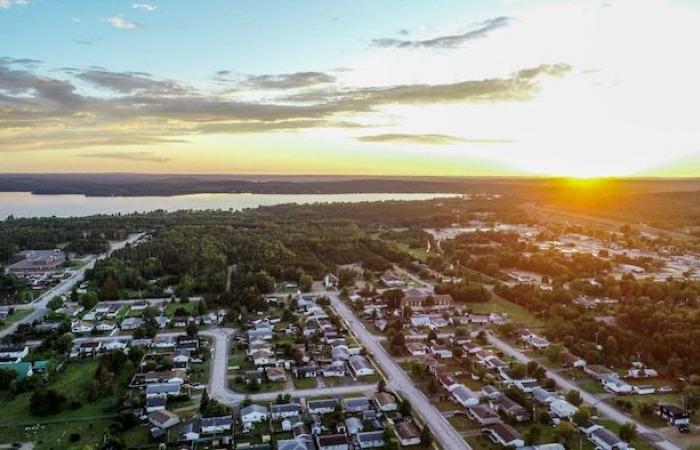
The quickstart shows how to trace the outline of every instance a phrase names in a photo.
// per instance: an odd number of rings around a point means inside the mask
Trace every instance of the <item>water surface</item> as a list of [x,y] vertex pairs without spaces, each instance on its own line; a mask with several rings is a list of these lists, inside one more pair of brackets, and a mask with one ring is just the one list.
[[83,195],[37,195],[25,192],[0,192],[0,221],[11,215],[15,217],[76,217],[100,214],[126,214],[136,212],[147,212],[159,209],[168,211],[217,209],[228,210],[235,210],[290,203],[303,204],[329,202],[353,202],[395,200],[423,200],[437,198],[453,197],[457,194],[425,193],[365,193],[343,194],[247,194],[225,193],[180,195],[172,196],[87,197]]

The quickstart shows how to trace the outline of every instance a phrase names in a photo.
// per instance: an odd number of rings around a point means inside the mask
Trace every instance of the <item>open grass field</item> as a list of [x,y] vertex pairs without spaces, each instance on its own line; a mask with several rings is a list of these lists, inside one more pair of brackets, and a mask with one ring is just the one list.
[[21,308],[23,309],[16,308],[13,314],[9,316],[3,321],[0,322],[0,331],[1,331],[8,327],[12,324],[22,319],[30,314],[34,311],[34,308]]

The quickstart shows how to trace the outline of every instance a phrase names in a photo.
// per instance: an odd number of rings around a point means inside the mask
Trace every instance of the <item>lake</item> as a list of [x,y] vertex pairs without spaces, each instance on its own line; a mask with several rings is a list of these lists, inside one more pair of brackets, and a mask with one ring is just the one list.
[[91,197],[80,195],[37,195],[25,192],[0,192],[0,221],[11,215],[15,217],[75,217],[102,214],[126,214],[136,212],[147,212],[159,209],[168,211],[217,209],[226,210],[236,210],[281,204],[293,203],[298,204],[395,200],[422,200],[453,197],[458,194],[430,193],[365,193],[343,194],[255,194],[233,193],[197,194],[170,196]]

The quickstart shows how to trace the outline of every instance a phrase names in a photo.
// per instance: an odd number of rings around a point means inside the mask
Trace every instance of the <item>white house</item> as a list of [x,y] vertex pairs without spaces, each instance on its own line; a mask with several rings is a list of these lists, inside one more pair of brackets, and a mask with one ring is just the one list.
[[301,406],[297,403],[289,403],[285,404],[273,404],[270,409],[270,415],[273,420],[282,419],[299,416],[301,410]]
[[517,448],[522,447],[525,445],[524,439],[516,429],[509,425],[501,423],[495,423],[497,424],[489,425],[482,430],[493,442],[504,447],[513,447]]
[[351,370],[356,377],[367,376],[375,375],[375,371],[372,367],[370,363],[364,356],[360,355],[353,355],[348,359],[348,363]]
[[549,403],[550,411],[553,415],[561,419],[567,419],[572,417],[578,410],[578,408],[572,404],[564,400],[559,399],[555,399]]
[[241,414],[241,420],[243,424],[258,423],[267,420],[269,416],[268,409],[263,406],[254,404],[247,407],[242,408],[240,412]]
[[615,374],[609,374],[604,377],[601,381],[604,389],[609,392],[617,394],[627,394],[632,393],[633,389],[631,385],[628,384],[622,380]]
[[84,321],[75,321],[71,323],[71,332],[78,334],[88,333],[92,331],[94,327],[93,323]]
[[451,394],[456,401],[460,404],[465,407],[475,406],[475,405],[479,404],[479,399],[477,395],[472,391],[463,385],[460,384],[452,390]]
[[206,417],[201,418],[201,434],[217,434],[231,432],[233,424],[233,420],[231,416],[221,416],[219,417]]
[[633,392],[638,395],[643,395],[654,394],[656,390],[654,386],[652,385],[635,385],[637,386],[633,386]]

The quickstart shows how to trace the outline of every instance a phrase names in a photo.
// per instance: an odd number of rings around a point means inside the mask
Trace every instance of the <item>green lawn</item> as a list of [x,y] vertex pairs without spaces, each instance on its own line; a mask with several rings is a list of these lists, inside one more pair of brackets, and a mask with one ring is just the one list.
[[0,322],[0,332],[12,324],[22,319],[30,314],[34,311],[34,308],[21,308],[23,309],[16,308],[12,315],[8,316],[3,322]]
[[278,391],[282,391],[285,387],[285,383],[280,382],[270,383],[261,383],[257,385],[246,384],[245,382],[237,383],[230,379],[229,384],[234,391],[242,393],[258,393]]
[[594,381],[587,381],[585,382],[580,384],[579,387],[585,391],[594,394],[602,394],[606,393],[601,384]]
[[507,313],[511,322],[527,323],[530,328],[542,327],[543,321],[536,317],[525,308],[502,298],[494,294],[489,302],[468,304],[467,307],[476,313]]
[[[630,442],[631,446],[638,450],[654,450],[656,447],[651,443],[645,439],[638,436]],[[615,422],[611,421],[606,421],[604,420],[599,423],[606,428],[614,433],[619,433],[620,425]]]
[[191,301],[187,303],[169,303],[166,308],[165,313],[170,319],[175,315],[175,311],[180,308],[184,309],[188,314],[192,314],[196,305],[194,302]]
[[317,382],[315,378],[300,378],[292,377],[295,389],[311,389],[316,387],[317,386]]
[[[79,422],[47,424],[37,425],[28,427],[23,425],[15,426],[0,426],[0,442],[5,443],[32,441],[36,450],[64,449],[71,450],[80,450],[88,448],[96,448],[97,444],[102,442],[103,435],[110,425],[110,420],[95,420],[87,418]],[[135,440],[138,428],[123,434],[130,440]],[[78,434],[80,439],[76,442],[71,442],[71,434]]]

